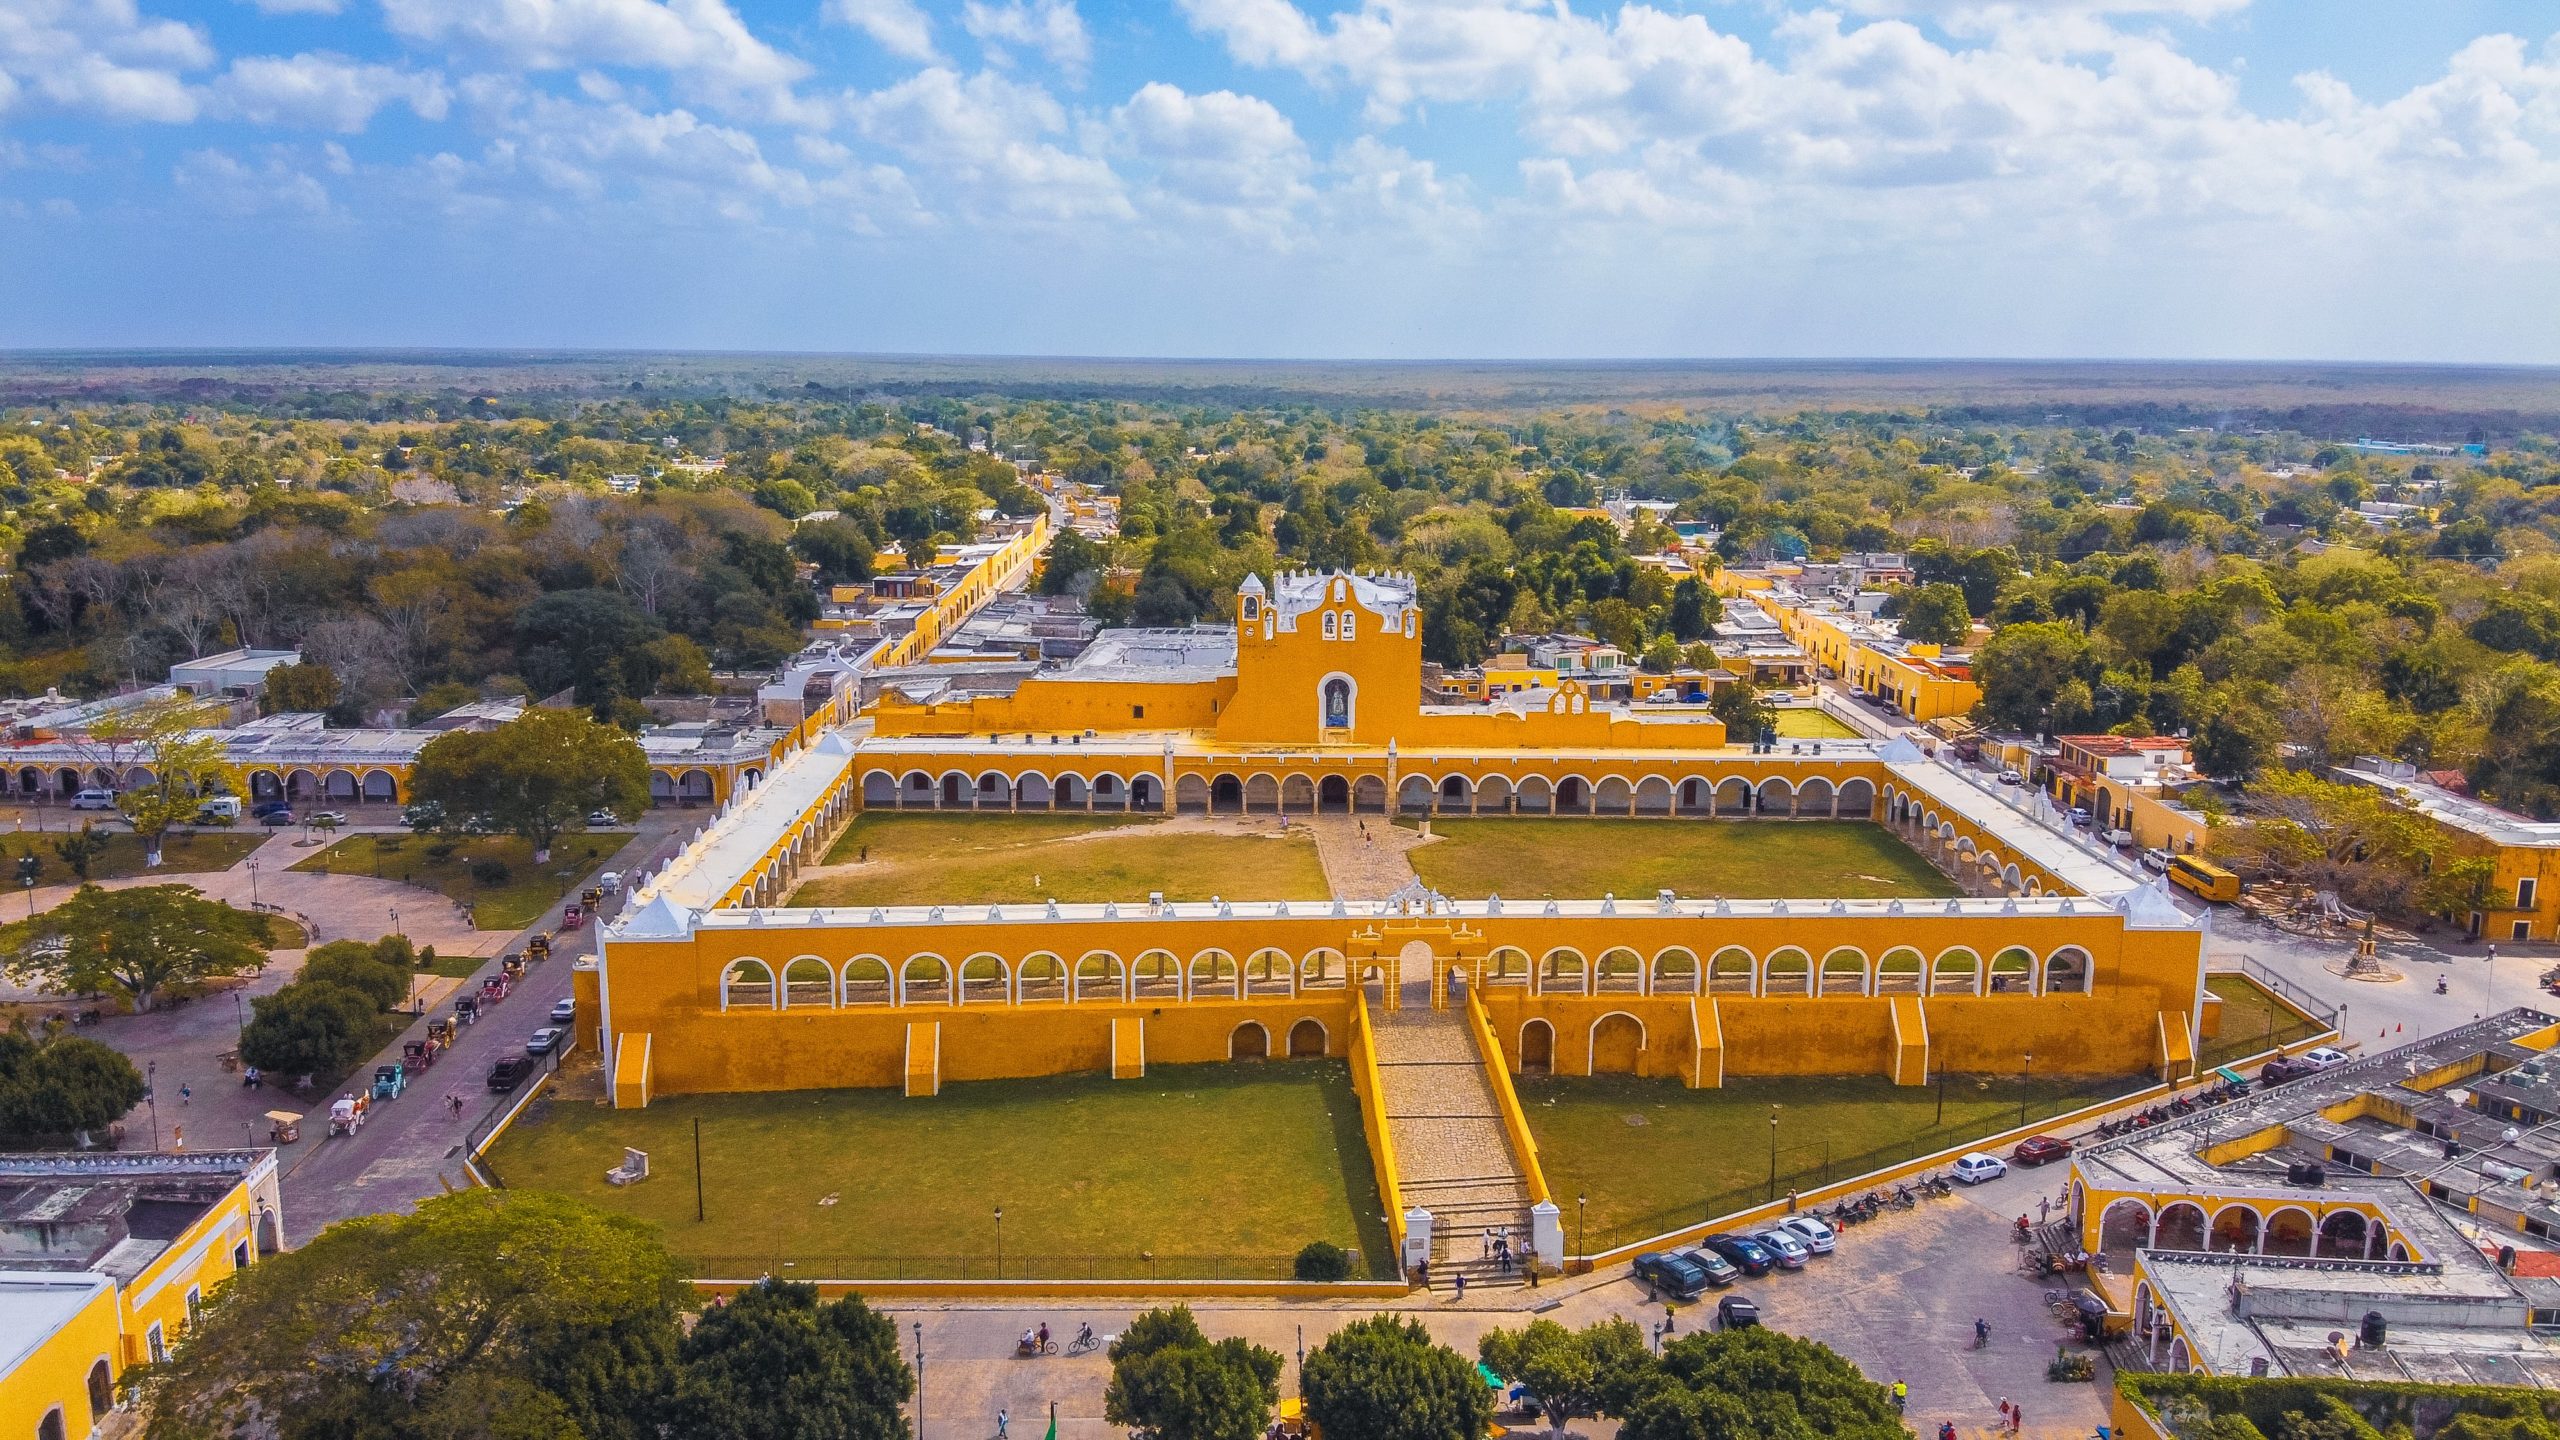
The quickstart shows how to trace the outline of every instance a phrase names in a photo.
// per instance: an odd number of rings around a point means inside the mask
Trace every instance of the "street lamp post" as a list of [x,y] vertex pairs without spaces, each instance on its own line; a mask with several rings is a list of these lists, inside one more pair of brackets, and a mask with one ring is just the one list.
[[1001,1205],[994,1207],[995,1273],[997,1280],[1002,1280],[1002,1234],[1001,1230],[1003,1211]]
[[921,1321],[913,1323],[916,1378],[916,1440],[925,1440],[925,1362],[921,1338]]
[[392,932],[396,937],[401,933],[398,907],[394,906],[389,909]]
[[258,891],[258,875],[260,868],[260,863],[257,859],[253,858],[247,862],[247,867],[252,883],[252,889],[253,909],[258,908],[259,904]]
[[2032,1067],[2032,1052],[2025,1052],[2020,1096],[2019,1126],[2026,1126]]
[[1586,1192],[1577,1194],[1577,1254],[1587,1254],[1587,1234],[1586,1211],[1588,1196]]
[[156,1060],[146,1062],[146,1097],[153,1140],[152,1147],[155,1152],[160,1148],[156,1111]]
[[1763,1201],[1773,1201],[1777,1179],[1779,1119],[1779,1106],[1773,1104],[1769,1113],[1770,1135],[1768,1189]]

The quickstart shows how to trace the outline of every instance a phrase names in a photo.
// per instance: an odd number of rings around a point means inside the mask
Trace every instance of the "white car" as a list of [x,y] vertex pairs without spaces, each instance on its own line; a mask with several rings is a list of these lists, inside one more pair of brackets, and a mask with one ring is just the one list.
[[2352,1057],[2340,1050],[2330,1047],[2320,1047],[2303,1053],[2297,1059],[2324,1069],[2348,1063]]
[[1780,1221],[1780,1227],[1798,1237],[1802,1244],[1814,1254],[1827,1254],[1835,1252],[1837,1234],[1830,1225],[1809,1214],[1797,1214]]
[[348,817],[344,812],[335,810],[323,810],[308,817],[307,823],[313,826],[324,827],[337,827],[346,825]]
[[586,817],[585,823],[590,826],[601,827],[610,827],[620,823],[617,814],[612,809],[600,808],[589,813]]
[[1980,1152],[1971,1152],[1958,1159],[1952,1167],[1953,1178],[1961,1184],[1975,1185],[1999,1178],[2007,1173],[2008,1166],[2002,1159]]
[[607,871],[598,876],[597,886],[606,896],[613,896],[621,893],[623,881],[619,872]]

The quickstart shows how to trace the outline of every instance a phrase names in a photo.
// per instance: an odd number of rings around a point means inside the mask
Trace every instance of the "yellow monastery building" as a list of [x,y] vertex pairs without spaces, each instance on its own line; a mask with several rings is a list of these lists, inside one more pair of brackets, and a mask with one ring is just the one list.
[[[895,1085],[928,1096],[944,1082],[1295,1053],[1351,1054],[1366,1014],[1480,1001],[1509,1071],[1636,1072],[1711,1087],[1729,1075],[1880,1074],[1914,1085],[1942,1070],[2011,1073],[2030,1050],[2038,1073],[2187,1073],[2205,1017],[2200,919],[1949,776],[1907,743],[1802,742],[1759,752],[1731,745],[1711,715],[1639,715],[1593,702],[1571,681],[1483,707],[1421,704],[1419,618],[1410,577],[1335,573],[1247,580],[1226,627],[1105,633],[1080,659],[1001,694],[920,706],[886,695],[864,720],[818,736],[639,887],[584,977],[618,1105],[666,1093]],[[1022,903],[815,909],[784,906],[796,877],[860,810],[1317,813],[1655,817],[1668,824],[1858,817],[1886,825],[1959,876],[1968,894],[1952,901],[1719,900],[1710,874],[1690,894],[1528,901],[1415,892],[1381,902]]]

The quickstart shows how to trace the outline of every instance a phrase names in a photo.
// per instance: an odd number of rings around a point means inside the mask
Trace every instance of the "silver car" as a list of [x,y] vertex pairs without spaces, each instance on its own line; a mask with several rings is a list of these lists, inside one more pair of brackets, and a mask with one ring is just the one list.
[[1779,1228],[1794,1234],[1812,1254],[1833,1254],[1837,1237],[1833,1228],[1818,1218],[1808,1214],[1791,1215],[1779,1223]]

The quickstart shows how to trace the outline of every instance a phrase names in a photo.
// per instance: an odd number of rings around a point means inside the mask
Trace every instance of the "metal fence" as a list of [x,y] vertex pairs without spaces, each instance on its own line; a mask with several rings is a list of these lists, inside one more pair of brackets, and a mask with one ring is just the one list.
[[534,1058],[535,1068],[520,1081],[518,1089],[474,1123],[466,1133],[461,1153],[489,1186],[505,1189],[504,1181],[482,1152],[499,1130],[531,1105],[554,1077],[575,1045],[574,1035],[567,1035],[548,1055]]
[[[2237,972],[2317,1020],[2324,1028],[2335,1029],[2338,1021],[2337,1007],[2327,1002],[2246,955],[2238,956]],[[2211,973],[2235,973],[2232,969],[2218,968]]]
[[[1700,1226],[1795,1193],[1809,1191],[1964,1144],[1965,1134],[1931,1127],[1898,1142],[1853,1153],[1837,1151],[1828,1142],[1780,1148],[1775,1178],[1742,1183],[1698,1199],[1637,1216],[1583,1224],[1574,1197],[1558,1195],[1569,1254],[1598,1255],[1657,1236]],[[2117,1081],[2029,1099],[2015,1122],[2003,1118],[1996,1131],[2078,1111],[2139,1091],[2155,1082],[2126,1077]]]
[[[1295,1278],[1295,1255],[1051,1254],[1004,1255],[1000,1262],[991,1254],[921,1254],[884,1256],[801,1254],[778,1248],[762,1251],[738,1250],[690,1257],[695,1274],[707,1279],[740,1280],[769,1276],[806,1281],[834,1280],[1041,1281],[1287,1281]],[[1348,1249],[1349,1279],[1394,1278],[1373,1276],[1363,1251]]]

